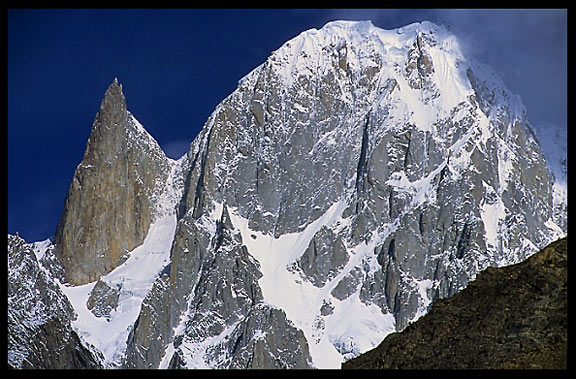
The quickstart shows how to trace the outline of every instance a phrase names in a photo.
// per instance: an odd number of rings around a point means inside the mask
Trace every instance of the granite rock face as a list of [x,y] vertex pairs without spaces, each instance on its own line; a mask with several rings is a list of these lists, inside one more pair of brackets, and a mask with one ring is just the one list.
[[109,317],[111,312],[117,307],[120,294],[119,288],[112,287],[103,280],[98,280],[90,294],[90,295],[86,303],[87,309],[91,311],[96,317]]
[[240,234],[233,229],[227,209],[222,208],[220,215],[214,220],[206,216],[191,222],[186,216],[181,221],[173,244],[170,271],[157,280],[144,303],[128,344],[125,367],[159,367],[182,368],[191,367],[206,368],[210,367],[231,368],[301,368],[310,367],[306,341],[300,330],[287,320],[283,311],[265,304],[257,281],[261,275],[258,265],[241,242]]
[[489,267],[478,275],[464,290],[450,298],[437,300],[426,315],[399,333],[391,334],[376,348],[343,364],[343,369],[567,369],[567,314],[567,237],[555,242],[526,260],[518,264],[500,268]]
[[62,216],[55,235],[55,253],[65,270],[65,281],[75,285],[86,284],[109,272],[125,260],[125,254],[142,243],[154,218],[154,201],[169,172],[168,159],[156,142],[127,110],[122,88],[115,79],[106,92],[99,111],[94,122],[83,159],[76,169],[66,200]]

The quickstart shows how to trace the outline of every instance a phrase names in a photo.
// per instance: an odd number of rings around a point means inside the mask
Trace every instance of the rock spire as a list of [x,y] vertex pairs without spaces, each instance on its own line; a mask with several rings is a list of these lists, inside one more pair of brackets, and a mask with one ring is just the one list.
[[155,140],[141,126],[127,109],[122,87],[115,78],[106,91],[92,128],[83,159],[76,169],[65,203],[64,210],[55,235],[56,253],[65,269],[65,281],[78,285],[94,281],[126,260],[125,254],[143,242],[153,217],[153,197],[167,176],[168,160]]

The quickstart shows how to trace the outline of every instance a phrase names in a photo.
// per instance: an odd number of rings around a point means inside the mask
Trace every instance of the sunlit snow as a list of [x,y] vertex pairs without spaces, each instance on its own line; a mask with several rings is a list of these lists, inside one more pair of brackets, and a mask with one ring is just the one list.
[[74,329],[89,343],[95,346],[104,354],[106,366],[113,366],[119,363],[126,349],[127,338],[139,314],[141,305],[156,278],[169,262],[171,245],[177,223],[175,213],[160,218],[151,226],[144,243],[132,251],[128,260],[101,279],[112,287],[120,287],[120,295],[117,308],[111,312],[110,319],[96,317],[87,307],[86,302],[96,282],[80,286],[71,286],[61,285],[62,291],[66,294],[78,315],[78,319],[73,322]]
[[[323,226],[332,226],[342,219],[342,213],[346,207],[346,203],[342,201],[335,203],[319,218],[307,226],[302,232],[283,235],[278,238],[248,228],[248,221],[237,214],[234,209],[228,209],[233,226],[241,232],[243,242],[247,247],[249,252],[260,264],[260,268],[263,275],[259,281],[266,302],[285,311],[288,319],[305,333],[314,365],[319,368],[339,368],[344,357],[335,347],[339,345],[348,345],[346,349],[363,352],[372,348],[378,344],[383,336],[395,330],[394,317],[390,314],[385,314],[374,304],[368,305],[359,300],[359,291],[342,301],[335,298],[330,294],[342,278],[354,268],[359,266],[366,257],[373,254],[373,244],[362,244],[358,246],[346,265],[335,278],[319,288],[288,269],[303,253],[316,233]],[[320,309],[325,302],[329,302],[334,308],[333,313],[328,316],[320,317]]]

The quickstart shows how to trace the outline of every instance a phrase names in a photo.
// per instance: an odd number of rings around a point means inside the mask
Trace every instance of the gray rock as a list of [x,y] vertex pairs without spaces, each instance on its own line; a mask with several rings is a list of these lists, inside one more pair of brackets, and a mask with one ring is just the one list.
[[49,368],[53,369],[76,368],[101,368],[102,358],[94,348],[82,342],[70,323],[77,318],[74,310],[66,297],[60,290],[58,286],[43,269],[38,262],[31,245],[18,236],[8,235],[8,363],[13,368]]
[[232,354],[230,368],[249,368],[253,369],[272,368],[288,369],[303,368],[308,368],[312,366],[308,349],[308,345],[304,334],[287,320],[283,311],[264,304],[257,304],[242,324],[235,329],[234,333],[230,336],[227,348]]
[[135,323],[127,341],[127,348],[125,357],[122,368],[157,368],[164,355],[166,347],[171,336],[171,317],[172,313],[165,307],[171,303],[168,279],[168,275],[165,274],[158,278],[143,302],[139,316]]
[[[170,269],[170,276],[165,275],[156,282],[152,290],[143,303],[141,314],[129,341],[125,367],[158,367],[164,357],[169,362],[168,367],[174,368],[197,367],[200,362],[200,367],[243,368],[269,368],[310,367],[306,341],[301,332],[288,322],[283,311],[257,305],[263,300],[258,280],[261,275],[257,264],[242,244],[239,234],[233,228],[225,206],[220,217],[214,224],[215,235],[209,235],[204,228],[211,222],[206,216],[193,223],[183,219],[179,226],[173,247],[173,257]],[[281,329],[287,338],[277,335],[267,337],[261,343],[257,343],[246,335],[247,331],[254,335],[253,325],[258,325],[261,331],[274,330],[274,334]],[[195,346],[193,355],[183,353],[182,346]],[[170,346],[174,349],[171,356],[166,356]],[[291,351],[289,357],[281,352]],[[192,211],[186,217],[194,215]]]
[[88,309],[97,317],[104,317],[109,319],[110,313],[117,308],[120,292],[119,288],[112,287],[107,283],[100,279],[95,285],[90,293],[86,304]]
[[315,235],[305,252],[298,260],[297,264],[304,274],[306,278],[312,282],[316,287],[322,287],[328,281],[334,278],[339,271],[344,267],[348,260],[348,253],[341,239],[331,230],[323,226]]
[[144,130],[127,110],[122,88],[115,79],[106,92],[99,111],[94,122],[83,159],[76,169],[66,200],[64,210],[55,235],[55,255],[60,261],[65,270],[65,281],[77,285],[97,280],[100,276],[109,272],[123,262],[123,255],[142,243],[154,218],[154,201],[169,172],[168,160],[154,139]]

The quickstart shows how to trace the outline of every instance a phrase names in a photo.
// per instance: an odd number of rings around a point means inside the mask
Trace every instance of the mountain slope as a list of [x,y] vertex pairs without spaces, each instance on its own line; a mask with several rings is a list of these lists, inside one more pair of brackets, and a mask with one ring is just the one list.
[[85,345],[71,326],[71,322],[77,317],[71,304],[52,279],[47,271],[43,269],[34,251],[34,245],[27,244],[21,237],[8,235],[8,363],[9,367],[16,368],[101,368],[100,358],[94,348]]
[[554,177],[553,196],[554,211],[553,216],[555,221],[562,229],[566,230],[567,198],[567,131],[549,123],[540,123],[533,128],[538,139],[549,168]]
[[427,314],[401,332],[389,335],[378,347],[342,364],[343,369],[455,369],[459,368],[496,369],[567,369],[567,237],[553,243],[521,263],[501,268],[489,268],[484,271],[462,291],[450,298],[437,300]]

